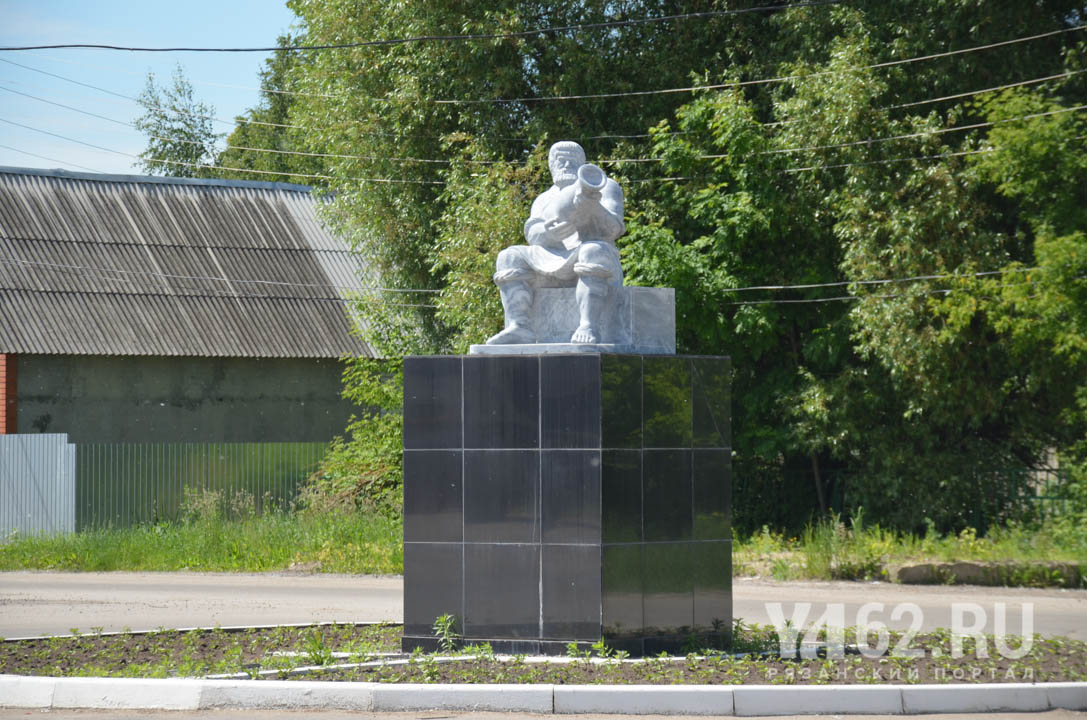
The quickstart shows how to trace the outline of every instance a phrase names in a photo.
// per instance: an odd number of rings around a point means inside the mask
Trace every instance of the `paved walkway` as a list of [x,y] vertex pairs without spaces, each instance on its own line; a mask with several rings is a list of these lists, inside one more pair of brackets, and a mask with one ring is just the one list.
[[[398,576],[202,573],[121,573],[0,572],[0,638],[65,633],[72,628],[115,630],[292,623],[323,621],[402,621],[402,579]],[[842,603],[846,625],[855,624],[858,609],[865,603],[882,602],[886,606],[870,616],[896,629],[907,629],[914,618],[909,611],[894,621],[890,615],[898,603],[914,603],[921,612],[922,628],[950,627],[953,603],[973,603],[986,613],[986,631],[992,632],[998,603],[1005,603],[1008,633],[1020,633],[1023,603],[1033,605],[1033,632],[1065,635],[1087,641],[1087,591],[955,586],[910,586],[881,583],[827,582],[784,582],[739,578],[734,583],[734,615],[747,622],[770,623],[771,603],[780,603],[784,618],[792,618],[799,602],[812,602],[807,621],[817,619],[831,604]]]

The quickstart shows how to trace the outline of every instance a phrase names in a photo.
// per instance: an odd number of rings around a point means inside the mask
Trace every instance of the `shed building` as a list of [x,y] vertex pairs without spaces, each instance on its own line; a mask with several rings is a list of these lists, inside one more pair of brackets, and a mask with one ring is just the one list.
[[363,267],[345,243],[328,232],[316,215],[318,201],[306,186],[278,183],[108,175],[0,167],[0,433],[66,433],[73,443],[230,442],[324,442],[343,431],[353,407],[341,397],[343,357],[373,354],[355,334],[346,299],[359,290]]

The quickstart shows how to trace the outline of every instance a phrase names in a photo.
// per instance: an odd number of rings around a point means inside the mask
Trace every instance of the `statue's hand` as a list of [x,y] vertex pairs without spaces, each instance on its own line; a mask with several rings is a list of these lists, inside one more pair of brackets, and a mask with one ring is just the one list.
[[555,219],[546,222],[544,226],[545,231],[549,238],[557,241],[561,241],[573,235],[577,230],[577,226],[571,221]]

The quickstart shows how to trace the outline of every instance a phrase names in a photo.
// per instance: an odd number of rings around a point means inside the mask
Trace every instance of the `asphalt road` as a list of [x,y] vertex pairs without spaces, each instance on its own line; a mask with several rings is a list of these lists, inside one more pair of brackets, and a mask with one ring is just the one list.
[[[402,579],[397,576],[352,576],[315,574],[119,573],[0,572],[0,637],[12,638],[79,631],[198,627],[339,621],[402,621]],[[1087,590],[996,588],[969,586],[913,586],[884,583],[827,582],[780,582],[738,577],[733,588],[734,615],[749,623],[771,623],[777,602],[781,616],[803,626],[829,610],[832,615],[839,611],[845,625],[856,625],[858,609],[867,603],[884,603],[883,608],[870,607],[870,619],[904,631],[917,619],[921,630],[952,626],[953,612],[957,606],[967,627],[985,615],[984,632],[994,632],[1000,604],[1004,605],[1007,633],[1021,634],[1023,609],[1032,620],[1032,631],[1046,635],[1063,635],[1087,641]],[[804,620],[797,613],[801,603],[812,603]]]

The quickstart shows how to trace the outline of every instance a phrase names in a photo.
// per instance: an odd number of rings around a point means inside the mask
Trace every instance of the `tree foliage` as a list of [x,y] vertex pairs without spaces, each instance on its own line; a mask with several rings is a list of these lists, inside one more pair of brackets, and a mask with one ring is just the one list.
[[[732,355],[734,371],[734,452],[738,519],[743,523],[802,524],[813,511],[866,507],[869,516],[900,527],[956,526],[1009,517],[1020,489],[1005,482],[1004,468],[1037,466],[1053,447],[1071,464],[1087,455],[1085,195],[1083,9],[1078,0],[905,0],[891,4],[878,0],[585,29],[576,26],[611,20],[747,7],[737,2],[574,2],[557,5],[519,0],[379,3],[366,0],[290,0],[305,43],[320,44],[496,32],[506,36],[394,43],[293,55],[284,86],[295,90],[286,117],[307,131],[291,137],[292,147],[322,154],[335,198],[325,218],[364,255],[386,292],[361,305],[370,341],[392,357],[415,352],[460,352],[498,327],[502,314],[489,278],[496,250],[517,242],[530,198],[547,187],[544,152],[555,139],[575,139],[627,189],[628,234],[619,241],[629,283],[676,287],[680,352]],[[693,85],[715,85],[705,91],[623,95]],[[1029,36],[1036,39],[974,52],[947,53]],[[975,91],[1058,75],[999,93]]]
[[296,148],[305,146],[301,129],[291,124],[291,110],[296,98],[294,87],[295,67],[299,60],[298,53],[287,49],[300,39],[287,34],[277,38],[278,49],[271,58],[267,59],[260,73],[260,100],[258,105],[235,119],[236,127],[227,138],[227,147],[218,155],[216,163],[219,167],[240,169],[221,171],[221,177],[265,181],[310,183],[312,179],[303,176],[323,174],[324,166],[321,158],[298,154]]
[[192,86],[179,63],[173,72],[171,85],[162,87],[156,84],[154,73],[148,73],[146,86],[137,99],[145,112],[132,124],[146,136],[148,147],[139,155],[141,168],[149,174],[182,177],[206,177],[212,174],[206,167],[215,163],[215,142],[221,137],[214,132],[213,122],[214,108],[195,99]]

